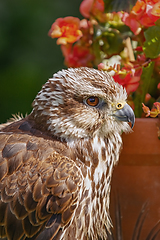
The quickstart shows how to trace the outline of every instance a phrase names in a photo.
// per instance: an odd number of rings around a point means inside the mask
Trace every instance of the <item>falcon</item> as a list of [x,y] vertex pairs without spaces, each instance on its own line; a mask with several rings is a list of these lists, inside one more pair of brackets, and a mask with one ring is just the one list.
[[71,68],[57,72],[44,85],[33,102],[33,110],[27,117],[16,119],[12,122],[0,125],[0,239],[15,240],[31,239],[38,240],[88,240],[107,239],[107,233],[111,226],[109,211],[111,180],[112,171],[118,160],[122,145],[121,132],[130,132],[134,124],[135,119],[133,111],[130,106],[126,103],[127,95],[125,89],[113,80],[113,79],[107,72],[85,67],[81,68]]

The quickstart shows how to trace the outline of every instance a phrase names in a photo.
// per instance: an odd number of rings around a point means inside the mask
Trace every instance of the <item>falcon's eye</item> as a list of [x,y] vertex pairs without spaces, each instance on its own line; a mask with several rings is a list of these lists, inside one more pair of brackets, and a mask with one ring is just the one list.
[[118,103],[117,102],[116,108],[119,110],[123,108],[124,107],[124,103],[120,103],[122,102]]
[[99,101],[99,98],[94,96],[92,96],[86,99],[86,103],[90,106],[94,107],[98,105]]

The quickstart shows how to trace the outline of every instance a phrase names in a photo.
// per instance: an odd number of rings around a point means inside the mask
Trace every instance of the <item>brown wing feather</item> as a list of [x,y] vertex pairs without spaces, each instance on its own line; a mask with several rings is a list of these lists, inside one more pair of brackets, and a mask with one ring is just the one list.
[[54,150],[54,145],[52,140],[34,136],[30,134],[20,132],[11,134],[3,129],[3,132],[0,132],[0,212],[0,238],[5,237],[8,239],[14,240],[31,238],[39,240],[42,239],[52,239],[56,234],[60,234],[62,227],[68,224],[72,216],[77,203],[78,194],[81,182],[81,174],[73,161],[66,157],[61,155]]

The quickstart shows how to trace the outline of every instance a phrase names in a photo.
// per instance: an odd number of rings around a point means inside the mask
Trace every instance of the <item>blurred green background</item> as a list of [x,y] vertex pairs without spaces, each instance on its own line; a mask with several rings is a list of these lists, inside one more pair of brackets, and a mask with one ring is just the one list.
[[7,122],[5,121],[13,116],[11,115],[19,112],[24,114],[28,113],[29,114],[32,108],[31,103],[43,84],[57,71],[66,67],[62,64],[64,60],[59,46],[56,45],[56,40],[48,37],[48,32],[53,22],[60,17],[72,16],[82,18],[79,12],[79,7],[82,0],[35,0],[1,0],[0,3],[0,123]]

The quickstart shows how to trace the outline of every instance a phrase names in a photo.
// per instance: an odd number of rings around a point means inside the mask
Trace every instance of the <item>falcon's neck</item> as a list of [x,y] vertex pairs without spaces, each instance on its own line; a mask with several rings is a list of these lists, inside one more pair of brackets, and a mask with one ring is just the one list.
[[70,149],[72,149],[73,155],[68,157],[71,157],[74,161],[78,161],[82,164],[88,168],[100,169],[103,165],[109,167],[116,164],[118,160],[121,147],[122,143],[122,141],[121,137],[119,133],[113,133],[115,134],[111,134],[106,138],[96,136],[92,138],[82,139],[80,139],[76,141],[69,141],[67,144]]
[[[110,134],[108,138],[104,138],[96,136],[90,139],[82,139],[78,141],[68,142],[67,144],[71,150],[72,155],[68,156],[75,161],[77,165],[79,165],[82,171],[82,175],[84,176],[84,187],[90,191],[92,190],[94,192],[100,190],[100,195],[107,198],[110,187],[110,183],[113,169],[114,165],[118,162],[120,152],[122,144],[122,139],[119,133]],[[109,204],[108,205],[109,208]]]
[[[110,226],[109,206],[110,192],[112,171],[114,166],[118,161],[120,149],[122,144],[121,136],[117,133],[105,139],[96,136],[92,139],[82,140],[72,143],[68,143],[69,147],[73,150],[74,160],[79,165],[82,172],[83,178],[84,176],[83,186],[80,198],[81,199],[79,205],[77,209],[77,214],[80,220],[83,227],[83,231],[92,239],[97,240],[99,235],[103,239],[107,239],[106,232],[106,228],[109,232]],[[87,229],[86,227],[86,222],[89,222]],[[84,215],[84,205],[86,214]]]

